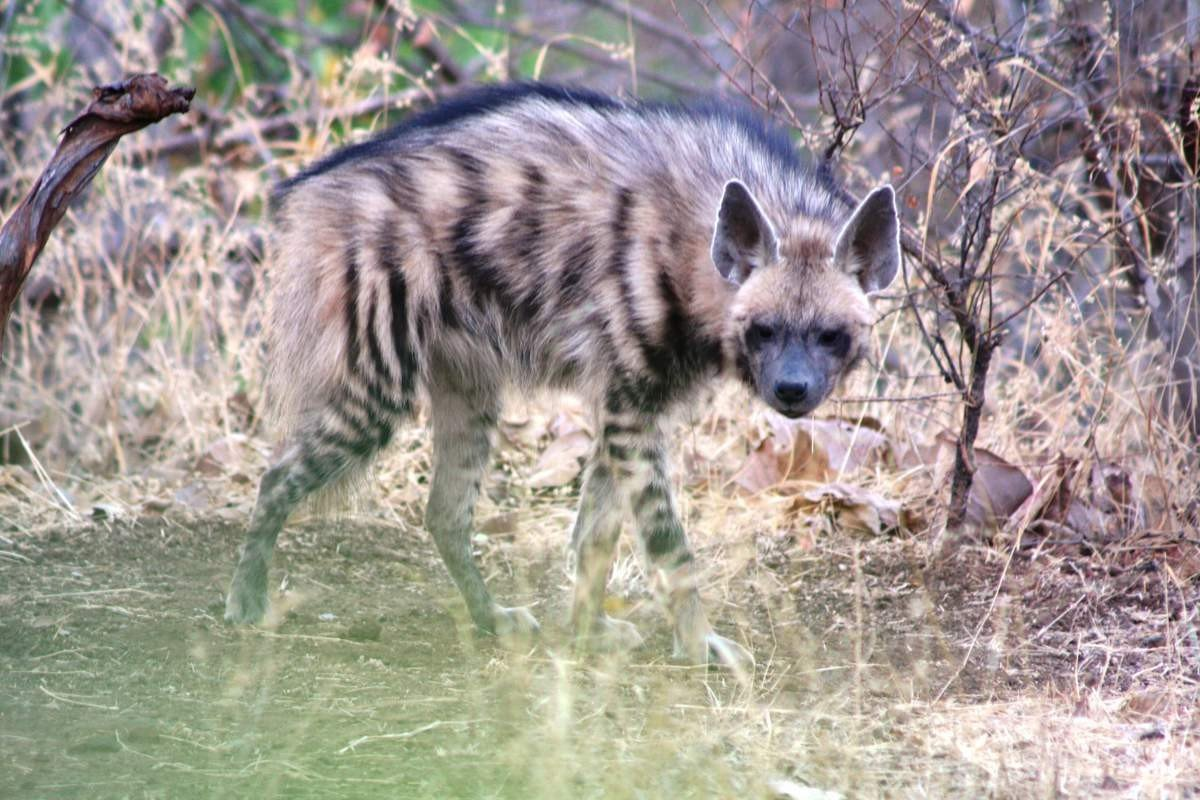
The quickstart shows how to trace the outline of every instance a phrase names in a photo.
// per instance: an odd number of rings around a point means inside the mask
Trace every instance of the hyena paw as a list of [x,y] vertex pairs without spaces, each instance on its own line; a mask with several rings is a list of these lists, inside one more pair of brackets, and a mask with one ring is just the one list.
[[268,606],[267,594],[265,588],[260,591],[249,589],[243,586],[234,585],[227,597],[224,618],[227,623],[242,625],[256,624],[262,621],[265,616]]
[[644,640],[635,625],[627,621],[613,618],[602,614],[593,621],[589,630],[580,632],[579,641],[581,646],[593,652],[619,653],[631,651],[641,646]]
[[707,652],[708,663],[716,665],[729,669],[741,678],[754,675],[755,659],[750,651],[735,641],[721,636],[715,633],[709,633],[705,641]]
[[493,630],[496,636],[505,642],[525,643],[539,635],[541,627],[527,607],[505,607],[496,605],[493,610]]
[[258,570],[251,565],[239,564],[227,597],[224,618],[226,622],[234,624],[255,624],[262,621],[268,608],[265,566]]
[[749,676],[754,674],[755,660],[749,650],[732,640],[710,631],[697,640],[685,643],[677,636],[675,641],[674,658],[681,661],[695,665],[707,665],[727,668],[739,676]]

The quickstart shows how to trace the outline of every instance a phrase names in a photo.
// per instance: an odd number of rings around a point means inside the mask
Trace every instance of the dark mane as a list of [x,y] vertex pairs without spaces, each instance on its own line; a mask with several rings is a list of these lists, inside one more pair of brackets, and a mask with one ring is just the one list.
[[533,82],[519,82],[507,84],[485,86],[463,92],[445,100],[428,109],[408,117],[399,123],[363,142],[345,147],[320,160],[277,186],[273,196],[277,202],[299,183],[348,163],[371,158],[386,152],[390,143],[412,133],[445,127],[464,120],[486,115],[529,98],[538,98],[561,104],[575,104],[602,110],[622,108],[622,104],[613,98],[590,90]]
[[[537,98],[558,104],[577,105],[600,111],[627,109],[636,113],[718,120],[739,127],[750,140],[758,143],[783,166],[803,170],[809,169],[785,129],[743,104],[715,98],[684,104],[665,101],[625,102],[589,89],[536,82],[518,82],[474,88],[451,97],[428,109],[412,115],[390,128],[362,142],[340,149],[279,184],[272,196],[276,205],[298,184],[347,164],[385,154],[396,140],[417,132],[435,130],[466,120],[487,115],[530,98]],[[815,172],[820,179],[828,179],[828,173],[818,168]]]
[[[803,169],[805,165],[786,129],[763,114],[756,111],[741,101],[732,101],[721,98],[711,98],[684,105],[663,104],[659,106],[669,112],[686,114],[699,119],[711,119],[727,123],[738,128],[751,140],[762,146],[764,150],[783,165]],[[656,107],[652,104],[646,105],[651,108]]]

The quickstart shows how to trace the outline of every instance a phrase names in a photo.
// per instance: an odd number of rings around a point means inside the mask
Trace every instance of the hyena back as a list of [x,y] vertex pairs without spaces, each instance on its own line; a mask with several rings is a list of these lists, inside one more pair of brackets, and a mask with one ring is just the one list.
[[709,379],[725,372],[740,379],[778,411],[796,417],[814,409],[863,355],[872,318],[866,294],[888,285],[898,266],[898,226],[891,187],[878,188],[849,216],[839,209],[825,180],[804,167],[785,135],[741,112],[715,105],[694,108],[621,102],[595,93],[530,83],[479,90],[412,118],[379,138],[340,151],[281,186],[276,203],[278,234],[272,274],[268,390],[285,432],[282,454],[265,476],[227,602],[227,620],[254,623],[266,612],[266,569],[278,532],[297,502],[366,466],[412,411],[418,390],[428,394],[435,466],[425,522],[479,629],[500,634],[537,631],[530,612],[494,603],[471,556],[473,512],[505,386],[566,388],[578,392],[596,408],[598,437],[585,472],[572,545],[577,562],[573,618],[580,637],[598,646],[630,647],[641,640],[632,625],[603,615],[601,598],[624,515],[632,515],[653,574],[661,577],[680,657],[752,663],[748,651],[714,633],[699,603],[690,551],[671,493],[665,446],[666,419]]

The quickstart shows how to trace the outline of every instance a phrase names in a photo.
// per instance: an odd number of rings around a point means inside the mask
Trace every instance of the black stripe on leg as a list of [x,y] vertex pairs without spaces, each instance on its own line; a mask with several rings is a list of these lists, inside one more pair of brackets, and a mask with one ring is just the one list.
[[363,404],[365,408],[369,408],[372,416],[375,416],[374,411],[381,411],[391,416],[400,416],[408,414],[411,410],[411,403],[408,397],[402,397],[397,401],[394,397],[394,387],[384,385],[376,381],[366,381],[366,387],[367,395],[370,405]]
[[657,483],[651,483],[644,488],[635,502],[634,512],[640,518],[651,505],[665,505],[669,508],[669,497],[666,490]]
[[608,454],[614,461],[625,462],[630,461],[630,448],[609,441],[605,443],[606,450]]
[[375,418],[374,409],[367,407],[365,403],[354,398],[352,394],[344,392],[336,403],[330,406],[330,412],[337,422],[352,432],[355,439],[368,441],[378,439],[380,434],[380,427]]
[[332,451],[314,452],[307,448],[300,457],[301,466],[305,474],[302,481],[296,481],[302,485],[294,487],[289,487],[289,493],[296,492],[303,494],[313,490],[327,483],[343,469],[346,462],[344,454]]
[[377,449],[374,440],[347,436],[339,432],[327,429],[320,429],[316,435],[317,441],[330,450],[349,455],[361,459],[367,457]]
[[[645,546],[647,554],[652,558],[656,560],[680,550],[686,551],[686,539],[681,525],[673,517],[669,520],[657,520],[645,538]],[[690,558],[689,552],[686,558]]]
[[411,401],[406,396],[397,402],[392,396],[392,392],[376,383],[367,381],[366,386],[366,397],[361,397],[348,387],[342,388],[332,409],[337,418],[355,431],[356,436],[375,442],[378,447],[386,445],[391,439],[396,417],[406,416],[412,409]]
[[607,439],[619,436],[629,436],[641,434],[644,429],[640,426],[624,425],[614,422],[607,422],[604,426],[602,434],[603,438]]

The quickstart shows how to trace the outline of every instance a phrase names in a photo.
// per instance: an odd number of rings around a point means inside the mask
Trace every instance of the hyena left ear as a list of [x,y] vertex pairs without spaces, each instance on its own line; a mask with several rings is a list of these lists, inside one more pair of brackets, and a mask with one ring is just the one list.
[[773,227],[748,189],[742,182],[735,179],[726,183],[717,215],[711,247],[711,257],[717,269],[725,279],[736,285],[743,283],[753,270],[776,259],[778,255],[778,241]]
[[883,290],[892,282],[900,266],[899,225],[894,192],[890,185],[884,185],[871,192],[860,204],[839,234],[834,252],[834,263],[842,270],[857,277],[864,291],[870,293]]

